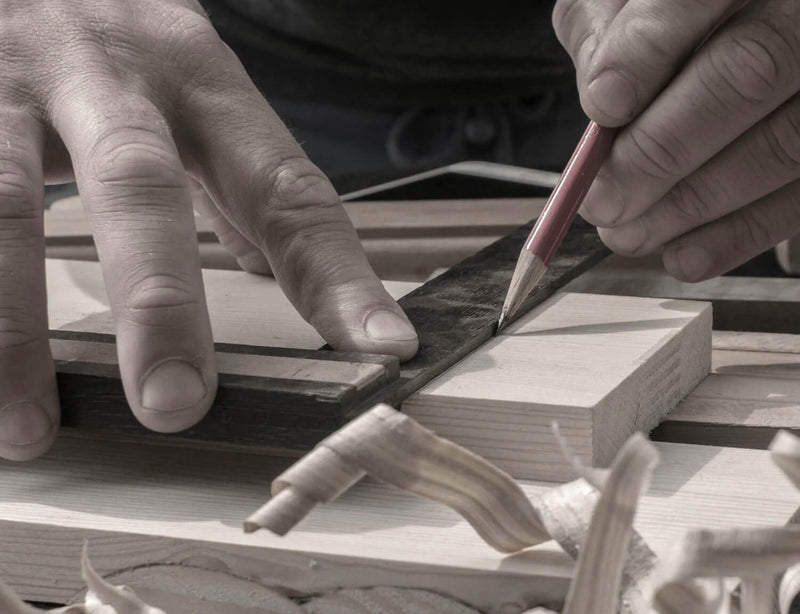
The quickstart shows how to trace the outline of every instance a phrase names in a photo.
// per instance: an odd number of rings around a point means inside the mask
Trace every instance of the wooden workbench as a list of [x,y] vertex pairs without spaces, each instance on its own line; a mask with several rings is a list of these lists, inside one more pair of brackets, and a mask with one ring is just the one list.
[[[27,598],[64,603],[81,589],[76,567],[78,543],[90,536],[98,568],[130,583],[142,578],[130,570],[155,563],[175,569],[185,566],[203,569],[214,582],[226,577],[247,578],[251,590],[279,583],[294,590],[316,592],[343,585],[397,584],[438,590],[484,608],[529,606],[534,595],[558,602],[566,588],[572,562],[553,544],[507,558],[486,550],[460,519],[450,512],[371,483],[362,484],[340,502],[313,517],[287,541],[261,534],[253,538],[238,533],[239,513],[263,501],[268,481],[287,461],[244,452],[216,451],[194,456],[190,448],[125,442],[85,441],[85,435],[66,432],[49,456],[24,466],[0,463],[0,573]],[[800,501],[762,450],[779,428],[800,432],[800,334],[800,286],[800,280],[724,278],[698,285],[681,284],[666,277],[652,262],[634,263],[613,257],[571,284],[569,291],[709,300],[715,308],[711,374],[654,431],[663,460],[652,490],[645,498],[637,525],[657,552],[689,526],[733,527],[786,522]],[[491,223],[482,213],[488,202],[383,203],[376,219],[374,206],[360,203],[350,211],[374,262],[386,278],[421,280],[436,268],[447,266],[535,214],[538,206],[527,201],[491,201]],[[74,204],[63,203],[48,217],[48,256],[94,257]],[[230,263],[221,253],[212,235],[200,228],[205,264]],[[84,505],[63,509],[65,483],[85,494]],[[526,481],[522,486],[532,497],[550,485]],[[405,263],[395,255],[406,248],[423,257]],[[143,484],[155,484],[161,500],[141,499],[154,496]],[[180,576],[163,590],[182,590]],[[114,502],[123,499],[129,513],[121,514]],[[425,211],[436,211],[426,223]]]

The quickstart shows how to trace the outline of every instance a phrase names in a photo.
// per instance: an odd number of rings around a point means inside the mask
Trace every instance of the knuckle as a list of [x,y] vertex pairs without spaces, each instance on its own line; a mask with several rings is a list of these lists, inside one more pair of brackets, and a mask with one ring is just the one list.
[[31,171],[24,163],[19,161],[19,156],[9,155],[0,157],[0,219],[27,220],[37,220],[41,214],[42,188],[33,180]]
[[338,203],[338,197],[326,177],[304,156],[297,156],[284,159],[280,164],[266,171],[266,184],[268,188],[268,201],[270,209],[288,209],[293,210],[308,207],[330,206]]
[[201,305],[197,293],[192,290],[191,282],[175,273],[155,273],[151,272],[140,274],[133,273],[124,285],[123,293],[128,317],[138,322],[152,325],[160,323],[167,325],[179,321],[185,321],[187,312],[195,310]]
[[267,207],[263,209],[263,226],[270,239],[280,242],[285,249],[290,249],[293,244],[300,246],[303,242],[318,239],[325,233],[337,233],[349,228],[349,221],[341,209],[338,195],[326,177],[308,159],[304,157],[287,158],[279,165],[266,172]]
[[721,38],[717,44],[710,45],[708,54],[710,73],[702,76],[704,83],[729,105],[737,105],[743,101],[753,104],[762,104],[771,101],[775,94],[797,77],[797,66],[795,46],[779,28],[766,21],[738,25],[727,37]]
[[0,351],[22,347],[35,343],[41,340],[42,333],[41,326],[37,319],[31,315],[30,310],[20,309],[16,309],[9,307],[0,310]]
[[583,0],[558,0],[554,6],[552,14],[552,24],[558,40],[565,46],[570,39],[570,35],[579,20],[576,17],[576,13],[580,10]]
[[119,129],[114,129],[101,136],[92,148],[90,156],[93,161],[93,177],[98,184],[109,187],[124,186],[148,188],[182,189],[186,187],[185,172],[174,150],[163,136],[151,129],[139,127],[127,127]]
[[686,221],[694,225],[705,221],[711,218],[710,212],[712,208],[704,191],[696,186],[689,180],[685,180],[678,183],[666,196],[673,212]]
[[631,69],[642,63],[646,67],[660,66],[671,61],[675,54],[674,46],[669,43],[669,38],[659,34],[669,27],[667,23],[657,21],[657,15],[648,14],[646,15],[635,15],[626,20],[622,28],[621,45],[617,44],[615,48],[623,48],[628,50],[627,56],[637,58]]
[[778,241],[773,241],[773,231],[770,224],[756,212],[749,209],[743,209],[740,215],[734,216],[734,238],[733,245],[741,245],[748,246],[753,249],[765,249]]
[[680,175],[685,156],[681,154],[683,148],[676,138],[664,130],[656,135],[652,133],[652,128],[645,129],[640,126],[632,126],[629,131],[629,138],[624,142],[628,145],[625,149],[627,159],[631,167],[641,174],[654,179],[662,180],[671,178]]
[[0,270],[0,326],[0,350],[25,346],[41,340],[45,335],[45,314],[43,304],[39,306],[32,304],[26,294],[28,286],[20,272],[19,260],[15,263],[10,258],[6,258],[6,263]]
[[231,61],[235,59],[235,55],[225,43],[209,19],[205,15],[186,9],[166,22],[159,35],[162,45],[166,50],[162,57],[172,58],[173,66],[176,70],[177,81],[174,85],[184,88],[197,83],[206,83],[230,82],[233,65]]
[[775,160],[786,168],[795,169],[800,166],[800,104],[794,104],[769,119],[765,133],[767,145]]
[[176,11],[172,19],[165,21],[163,27],[166,35],[170,40],[217,45],[221,42],[219,35],[207,16],[189,7],[185,7]]
[[592,56],[597,47],[598,39],[591,17],[587,13],[584,0],[561,0],[555,5],[552,16],[552,22],[557,39],[569,54],[578,69],[588,58]]

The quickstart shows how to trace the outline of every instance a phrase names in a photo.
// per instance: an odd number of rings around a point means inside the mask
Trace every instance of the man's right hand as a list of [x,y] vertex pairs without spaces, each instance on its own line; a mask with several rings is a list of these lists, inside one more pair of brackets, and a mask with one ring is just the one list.
[[53,364],[49,349],[44,275],[43,184],[76,180],[87,210],[116,323],[120,368],[128,402],[137,418],[149,428],[164,432],[178,431],[196,423],[210,407],[216,388],[213,343],[204,297],[192,210],[192,190],[212,213],[217,232],[246,269],[261,273],[270,267],[297,310],[337,349],[391,353],[407,359],[417,351],[417,337],[411,325],[370,269],[354,231],[329,181],[308,159],[247,76],[237,58],[220,39],[196,0],[0,0],[0,261],[0,456],[20,460],[35,457],[51,445],[59,425],[59,412]]

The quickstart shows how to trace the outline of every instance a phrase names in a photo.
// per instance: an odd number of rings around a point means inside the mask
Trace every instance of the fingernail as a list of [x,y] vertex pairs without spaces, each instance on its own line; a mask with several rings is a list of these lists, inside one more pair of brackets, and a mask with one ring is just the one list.
[[632,254],[640,250],[643,246],[647,239],[647,232],[644,224],[639,219],[619,227],[604,230],[602,234],[607,241],[616,251],[620,251]]
[[178,359],[169,359],[157,365],[146,375],[142,386],[141,403],[143,408],[156,411],[174,411],[190,407],[196,404],[206,396],[208,388],[204,379],[196,368],[184,360]]
[[416,339],[416,333],[411,325],[404,319],[393,312],[386,310],[375,310],[368,317],[365,324],[365,332],[373,339],[379,341],[407,341]]
[[591,103],[599,110],[608,117],[615,120],[626,121],[632,117],[637,103],[637,95],[632,83],[617,71],[612,69],[605,69],[588,86],[587,93]]
[[692,245],[678,247],[677,249],[664,251],[664,264],[669,273],[678,278],[687,281],[697,281],[705,278],[712,267],[713,262],[711,256],[707,250],[699,246]]
[[599,176],[589,188],[582,205],[583,212],[589,221],[599,226],[608,227],[612,225],[621,217],[624,207],[620,191],[608,180]]
[[22,401],[7,405],[0,412],[0,440],[5,443],[16,445],[31,445],[41,441],[50,434],[54,426],[52,421],[43,407],[37,403],[29,401]]

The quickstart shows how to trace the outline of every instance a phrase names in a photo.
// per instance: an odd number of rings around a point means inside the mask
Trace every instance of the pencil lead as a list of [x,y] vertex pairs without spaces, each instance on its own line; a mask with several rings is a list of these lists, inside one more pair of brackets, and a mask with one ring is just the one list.
[[495,336],[499,335],[506,325],[507,313],[504,309],[499,318],[495,328],[494,335]]

